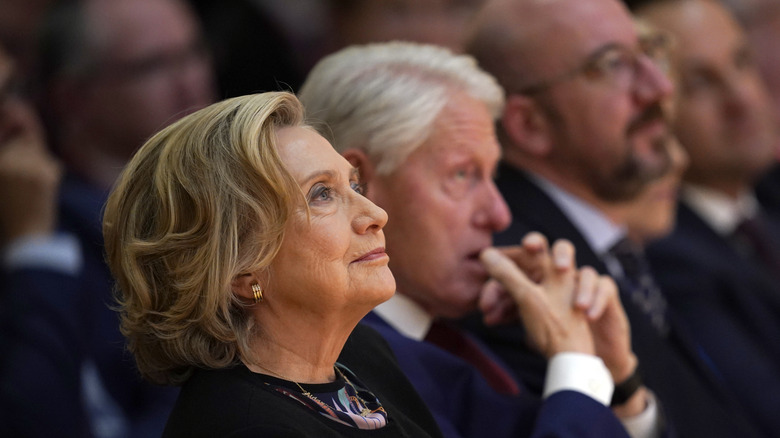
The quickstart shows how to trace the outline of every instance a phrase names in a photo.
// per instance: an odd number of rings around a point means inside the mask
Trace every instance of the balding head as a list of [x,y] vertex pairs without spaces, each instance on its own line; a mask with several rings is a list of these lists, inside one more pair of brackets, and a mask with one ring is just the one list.
[[654,178],[668,166],[668,158],[662,146],[668,133],[662,117],[661,102],[671,94],[672,85],[659,67],[643,51],[634,21],[625,6],[617,0],[494,0],[478,16],[467,49],[485,70],[494,75],[507,92],[507,103],[499,132],[504,150],[504,158],[511,165],[529,170],[592,202],[613,202],[627,200],[639,192],[645,183]]
[[[593,48],[576,43],[588,40],[590,36],[603,34],[635,38],[630,15],[622,4],[615,0],[598,0],[592,1],[570,0],[495,0],[487,5],[478,16],[467,43],[466,51],[476,58],[484,69],[495,76],[508,93],[520,89],[569,68],[590,52]],[[607,15],[611,19],[605,21]]]

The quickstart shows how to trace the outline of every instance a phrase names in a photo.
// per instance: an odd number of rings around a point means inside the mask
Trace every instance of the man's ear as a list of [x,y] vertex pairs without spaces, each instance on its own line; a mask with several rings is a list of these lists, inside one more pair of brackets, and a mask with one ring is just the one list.
[[552,147],[551,128],[547,115],[535,100],[527,96],[515,94],[507,97],[506,105],[501,120],[502,127],[513,147],[519,149],[526,154],[536,156],[543,156],[549,153]]
[[371,197],[369,194],[376,177],[376,168],[373,162],[369,158],[364,150],[356,148],[351,148],[342,152],[342,156],[354,167],[358,169],[360,173],[360,180],[364,187],[364,193],[367,197]]

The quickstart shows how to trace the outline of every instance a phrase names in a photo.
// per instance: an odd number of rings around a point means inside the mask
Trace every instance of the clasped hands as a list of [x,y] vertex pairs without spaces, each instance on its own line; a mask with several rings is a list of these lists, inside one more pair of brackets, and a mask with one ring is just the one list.
[[485,286],[480,296],[479,305],[488,326],[519,319],[525,327],[529,344],[548,359],[560,352],[577,352],[596,355],[602,359],[616,382],[622,382],[634,372],[638,362],[631,346],[629,323],[621,303],[615,282],[608,276],[600,275],[591,267],[576,268],[574,246],[566,240],[558,240],[550,247],[546,239],[539,233],[534,232],[527,234],[519,246],[484,249],[480,258],[492,278]]

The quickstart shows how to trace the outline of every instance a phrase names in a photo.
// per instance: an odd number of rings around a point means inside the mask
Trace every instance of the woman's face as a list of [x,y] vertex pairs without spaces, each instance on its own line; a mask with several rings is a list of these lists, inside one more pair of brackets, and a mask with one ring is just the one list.
[[385,251],[385,241],[382,229],[387,221],[387,214],[361,194],[357,171],[322,137],[312,130],[299,127],[291,127],[277,130],[279,154],[303,191],[310,213],[308,219],[304,205],[298,205],[286,227],[284,240],[278,254],[270,266],[268,283],[264,285],[266,305],[281,304],[306,312],[337,317],[356,311],[359,318],[375,306],[391,297],[395,289],[395,281],[388,267],[389,258]]

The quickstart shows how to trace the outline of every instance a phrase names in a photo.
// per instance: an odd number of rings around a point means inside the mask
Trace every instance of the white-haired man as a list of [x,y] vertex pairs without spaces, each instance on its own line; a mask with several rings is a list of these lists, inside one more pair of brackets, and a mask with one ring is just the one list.
[[[492,179],[501,152],[492,127],[503,106],[503,92],[494,79],[477,68],[473,59],[437,47],[402,43],[390,43],[347,48],[322,60],[312,71],[299,93],[312,119],[326,122],[321,131],[361,173],[366,196],[388,212],[387,249],[397,284],[397,295],[363,320],[381,332],[393,348],[403,368],[429,406],[446,436],[529,436],[535,433],[556,436],[605,436],[626,434],[606,405],[612,400],[614,412],[628,423],[639,422],[643,433],[655,431],[654,409],[647,409],[647,391],[638,383],[622,397],[612,398],[591,390],[624,380],[635,370],[636,360],[627,337],[628,327],[612,282],[589,269],[579,270],[579,283],[574,280],[573,249],[568,242],[557,242],[548,253],[547,242],[537,234],[528,236],[517,252],[539,264],[528,272],[538,285],[492,247],[492,234],[506,227],[512,218]],[[503,290],[516,300],[531,337],[550,362],[544,399],[532,395],[476,340],[445,322],[483,308],[490,314]],[[501,283],[488,282],[490,276]]]

